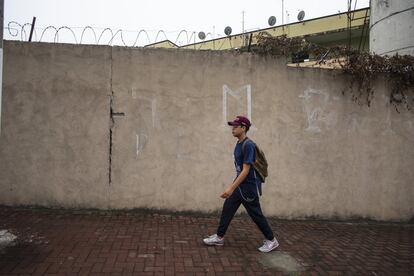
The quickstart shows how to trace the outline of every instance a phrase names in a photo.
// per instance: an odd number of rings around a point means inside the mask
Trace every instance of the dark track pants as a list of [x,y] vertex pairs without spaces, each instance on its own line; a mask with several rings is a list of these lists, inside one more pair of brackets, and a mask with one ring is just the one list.
[[267,221],[262,212],[258,196],[256,196],[250,201],[242,198],[240,190],[237,188],[230,197],[225,200],[222,211],[219,226],[217,230],[217,235],[221,237],[224,236],[231,221],[241,204],[243,205],[251,218],[255,223],[263,234],[267,240],[273,240],[274,236],[272,231]]

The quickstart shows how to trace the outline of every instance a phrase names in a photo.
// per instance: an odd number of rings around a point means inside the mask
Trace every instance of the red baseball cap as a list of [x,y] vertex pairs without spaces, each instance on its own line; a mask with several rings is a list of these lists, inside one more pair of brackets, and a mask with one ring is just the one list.
[[229,121],[228,124],[228,125],[233,126],[246,126],[248,130],[250,128],[251,124],[250,120],[246,117],[242,116],[237,116],[233,121]]

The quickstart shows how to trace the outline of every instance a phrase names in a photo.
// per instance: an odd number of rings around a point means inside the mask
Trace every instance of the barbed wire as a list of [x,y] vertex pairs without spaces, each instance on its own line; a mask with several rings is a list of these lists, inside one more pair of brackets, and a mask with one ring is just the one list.
[[[129,31],[121,29],[99,28],[90,26],[82,27],[72,27],[64,26],[58,27],[51,25],[44,28],[34,28],[32,41],[41,42],[66,43],[85,44],[107,45],[112,46],[116,45],[129,47],[144,46],[167,40],[168,40],[179,46],[203,41],[207,41],[207,38],[214,39],[214,37],[211,33],[207,33],[204,40],[200,40],[196,38],[196,32],[184,30],[178,31],[171,31],[167,32],[163,30],[156,30],[155,40],[151,40],[149,33],[154,31],[151,31],[142,29],[138,31]],[[6,30],[4,39],[27,41],[28,39],[28,34],[32,26],[32,23],[27,23],[21,24],[15,21],[10,21],[4,29]],[[126,42],[126,37],[128,33],[136,33],[135,39],[131,44]],[[175,39],[176,40],[169,39],[167,33],[178,33],[178,34]],[[85,43],[85,37],[92,38],[92,42]],[[140,37],[144,37],[145,43],[139,43]],[[38,40],[38,32],[40,33],[41,30],[40,38]],[[63,36],[64,38],[64,42],[60,42]],[[159,40],[162,36],[165,40]],[[179,40],[184,38],[184,40]]]

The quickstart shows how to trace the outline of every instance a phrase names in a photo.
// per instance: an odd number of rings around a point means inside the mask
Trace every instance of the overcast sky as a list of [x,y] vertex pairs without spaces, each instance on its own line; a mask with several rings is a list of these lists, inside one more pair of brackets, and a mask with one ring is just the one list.
[[[6,29],[4,33],[4,39],[22,40],[21,26],[9,22],[14,21],[22,25],[32,22],[32,18],[36,15],[36,36],[33,40],[39,40],[45,28],[52,25],[57,28],[64,26],[71,27],[76,39],[68,29],[61,29],[58,34],[58,42],[79,43],[82,32],[87,25],[93,27],[97,37],[95,38],[90,29],[85,30],[82,43],[95,43],[97,38],[102,34],[99,44],[107,44],[117,30],[122,29],[122,37],[126,45],[131,46],[135,41],[140,30],[145,30],[148,36],[142,31],[136,44],[140,46],[157,41],[168,39],[180,45],[190,42],[199,41],[197,36],[190,34],[204,31],[207,35],[207,39],[224,36],[224,27],[231,26],[233,30],[232,34],[242,33],[244,12],[244,29],[248,31],[269,27],[267,19],[271,16],[276,16],[278,25],[282,24],[282,0],[262,0],[254,1],[250,0],[224,1],[212,0],[208,1],[182,0],[171,1],[149,0],[43,0],[5,0],[4,26],[13,28],[10,32]],[[284,23],[292,23],[297,21],[297,15],[300,10],[305,10],[305,20],[347,11],[347,0],[284,0]],[[42,41],[51,41],[55,39],[56,30],[50,28],[43,33]],[[356,9],[369,6],[369,0],[358,0]],[[30,30],[30,26],[26,24],[23,34],[23,40],[27,40]],[[122,45],[119,31],[111,44]],[[105,28],[111,28],[113,32],[112,36],[109,31],[102,33]],[[182,31],[183,30],[188,31],[188,36]],[[355,0],[353,0],[352,8],[354,8]]]

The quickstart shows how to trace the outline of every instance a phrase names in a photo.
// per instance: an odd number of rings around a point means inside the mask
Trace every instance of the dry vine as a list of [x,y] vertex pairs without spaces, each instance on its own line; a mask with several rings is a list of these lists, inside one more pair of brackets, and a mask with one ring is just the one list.
[[[273,37],[259,35],[257,45],[251,48],[252,52],[260,55],[281,56],[291,58],[294,62],[299,60],[305,56],[313,56],[320,63],[330,62],[339,65],[343,72],[351,76],[350,90],[354,101],[360,104],[366,104],[370,106],[374,95],[373,82],[379,75],[384,75],[390,82],[391,86],[390,99],[390,103],[394,105],[397,110],[399,106],[404,106],[409,110],[413,110],[414,104],[414,57],[407,55],[402,56],[398,55],[389,57],[385,56],[374,55],[364,51],[360,51],[343,47],[324,47],[310,43],[301,38],[289,38],[285,36]],[[356,91],[353,89],[356,85]]]

